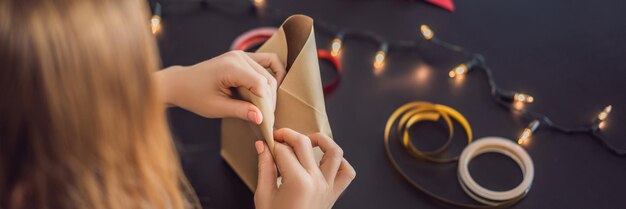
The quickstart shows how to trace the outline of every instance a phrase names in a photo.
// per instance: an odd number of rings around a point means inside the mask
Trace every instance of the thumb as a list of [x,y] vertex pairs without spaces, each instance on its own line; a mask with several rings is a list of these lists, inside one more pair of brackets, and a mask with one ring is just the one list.
[[255,142],[255,146],[259,155],[258,164],[258,181],[256,190],[255,194],[256,198],[267,199],[277,188],[277,168],[274,160],[268,147],[264,141],[260,140]]
[[213,108],[215,108],[215,111],[221,113],[223,117],[228,117],[239,118],[253,123],[258,125],[263,121],[263,117],[260,110],[252,103],[241,100],[234,99],[230,98],[224,98],[214,102]]

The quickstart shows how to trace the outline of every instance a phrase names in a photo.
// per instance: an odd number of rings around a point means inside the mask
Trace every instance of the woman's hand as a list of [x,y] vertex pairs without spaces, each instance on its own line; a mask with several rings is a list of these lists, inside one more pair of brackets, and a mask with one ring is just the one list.
[[[232,87],[244,87],[248,89],[254,94],[264,99],[272,100],[271,104],[275,104],[277,87],[286,74],[285,68],[276,55],[271,53],[248,53],[240,51],[231,51],[222,55],[189,67],[175,66],[162,70],[156,73],[157,84],[163,100],[169,105],[178,106],[208,118],[236,117],[259,125],[263,119],[260,110],[249,102],[238,100],[232,98]],[[269,68],[277,77],[272,76],[265,68]]]
[[[283,128],[274,132],[274,139],[281,143],[275,143],[274,151],[276,159],[273,159],[268,147],[263,141],[257,141],[255,145],[259,156],[259,170],[258,183],[255,195],[255,205],[257,209],[327,209],[331,208],[340,195],[347,187],[355,177],[356,173],[352,166],[343,158],[343,151],[333,140],[320,133],[305,136],[290,129]],[[319,166],[314,159],[312,146],[319,146],[324,153]],[[282,184],[277,188],[277,169],[282,177]]]

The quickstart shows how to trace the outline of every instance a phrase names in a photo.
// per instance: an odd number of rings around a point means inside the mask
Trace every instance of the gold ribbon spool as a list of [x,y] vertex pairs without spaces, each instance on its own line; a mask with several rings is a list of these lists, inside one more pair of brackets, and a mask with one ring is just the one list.
[[[439,158],[435,157],[447,149],[453,137],[453,128],[452,119],[458,122],[467,133],[468,141],[469,145],[472,141],[472,132],[468,121],[457,111],[450,107],[443,105],[424,102],[411,102],[396,109],[389,118],[385,127],[384,143],[387,156],[391,162],[396,171],[415,188],[430,197],[450,205],[458,207],[480,209],[503,208],[514,205],[524,197],[526,193],[509,200],[492,202],[487,203],[487,205],[481,205],[458,202],[438,195],[427,190],[410,178],[401,168],[391,153],[389,142],[392,129],[397,120],[398,121],[396,130],[399,137],[401,135],[401,143],[405,149],[415,157],[437,163],[449,163],[459,161],[459,156],[444,158]],[[449,130],[448,141],[438,149],[428,152],[418,150],[411,141],[408,129],[413,125],[422,121],[438,121],[442,117]],[[468,185],[462,185],[465,192],[471,197],[475,199],[466,187]]]
[[[402,144],[414,157],[438,163],[448,163],[457,161],[459,157],[458,156],[445,158],[440,158],[436,157],[448,148],[453,137],[454,132],[453,125],[451,118],[461,124],[467,134],[468,140],[468,145],[472,140],[472,133],[471,128],[467,120],[457,111],[447,106],[438,104],[433,104],[426,102],[411,102],[400,107],[391,115],[387,122],[385,130],[385,141],[388,141],[392,127],[397,119],[400,118],[396,129],[398,134],[402,136]],[[409,128],[415,124],[424,121],[437,121],[442,117],[448,128],[448,139],[444,145],[432,151],[427,152],[418,150],[410,139]]]

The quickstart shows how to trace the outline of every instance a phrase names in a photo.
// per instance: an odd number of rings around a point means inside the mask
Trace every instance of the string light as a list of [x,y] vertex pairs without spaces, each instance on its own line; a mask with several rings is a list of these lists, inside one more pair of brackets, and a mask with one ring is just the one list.
[[157,2],[156,1],[153,12],[153,16],[150,18],[150,22],[152,34],[155,34],[160,31],[161,27],[161,5]]
[[521,93],[517,92],[519,93],[515,93],[513,98],[515,102],[526,103],[530,103],[534,102],[534,97],[531,96],[527,94]]
[[[460,46],[449,43],[434,37],[423,36],[426,40],[441,47],[465,56],[472,59],[468,62],[476,65],[476,69],[485,73],[489,85],[492,98],[497,104],[505,108],[517,110],[513,112],[523,117],[538,121],[552,130],[567,134],[582,134],[589,135],[600,141],[605,148],[617,155],[626,156],[626,149],[619,148],[609,143],[604,135],[598,132],[605,126],[605,121],[612,108],[608,106],[601,112],[590,126],[585,126],[577,128],[569,128],[555,123],[547,116],[541,113],[523,109],[524,104],[534,102],[534,98],[529,95],[516,92],[512,92],[498,87],[495,81],[492,70],[486,63],[484,57],[480,54],[471,52]],[[463,77],[458,74],[466,74],[473,69],[473,65],[469,65],[466,63],[458,66],[449,73],[450,77]],[[537,123],[529,125],[529,127],[523,131],[518,143],[523,144],[530,138],[533,132],[533,127],[540,125]]]
[[343,36],[342,34],[339,34],[332,40],[331,45],[331,54],[334,58],[335,57],[339,56],[340,52],[341,52]]
[[152,34],[156,34],[160,29],[160,23],[161,19],[160,16],[154,15],[153,15],[150,22],[151,22],[151,28]]
[[518,140],[518,144],[522,145],[523,144],[527,143],[530,139],[530,138],[536,129],[539,127],[540,123],[538,120],[533,120],[523,131]]
[[382,68],[384,66],[385,62],[386,54],[388,50],[388,46],[387,44],[383,44],[377,52],[374,58],[374,68],[378,70]]
[[[421,44],[418,40],[387,42],[376,33],[369,30],[359,30],[343,29],[340,27],[330,23],[319,19],[316,19],[314,24],[316,28],[322,28],[322,30],[337,34],[340,34],[331,41],[330,51],[332,57],[339,57],[342,53],[343,42],[346,40],[343,38],[349,35],[374,42],[382,45],[375,55],[373,65],[375,69],[374,73],[377,74],[381,73],[383,69],[388,51],[390,47],[399,48],[417,48]],[[271,7],[267,4],[267,0],[249,0],[248,6],[250,6],[256,12],[272,19],[284,20],[293,14],[290,12],[285,12],[277,8]],[[233,13],[233,11],[225,8],[224,6],[211,6],[211,4],[222,4],[218,1],[206,0],[197,0],[202,4],[213,9],[219,10],[225,13]],[[424,25],[422,27],[422,34],[431,39],[433,34],[428,26]],[[169,3],[176,3],[180,1],[163,1]],[[195,2],[197,1],[189,0]]]
[[467,65],[465,64],[461,64],[449,71],[449,77],[453,78],[458,77],[465,75],[468,71],[469,69]]
[[612,105],[609,105],[605,107],[602,112],[599,113],[597,119],[601,121],[607,120],[606,119],[612,110]]
[[422,36],[423,34],[424,39],[428,40],[432,39],[433,35],[434,37],[434,32],[431,30],[429,26],[425,25],[421,25],[420,29]]
[[[465,63],[459,65],[449,71],[449,77],[453,78],[458,77],[463,77],[463,75],[467,74],[473,67],[478,65],[481,61],[482,58],[478,57],[475,58]],[[439,40],[435,41],[436,42]]]
[[605,121],[608,117],[610,113],[612,110],[612,105],[609,105],[605,107],[597,116],[594,123],[595,124],[594,128],[596,129],[599,128],[603,129],[606,125],[606,121]]

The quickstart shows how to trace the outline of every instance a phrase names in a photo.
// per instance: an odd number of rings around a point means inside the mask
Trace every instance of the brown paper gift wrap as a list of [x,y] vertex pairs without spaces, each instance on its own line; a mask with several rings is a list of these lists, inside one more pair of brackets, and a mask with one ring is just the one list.
[[[254,145],[255,140],[265,139],[272,152],[274,143],[273,130],[281,128],[290,128],[305,135],[320,132],[332,138],[331,131],[326,113],[321,81],[312,19],[303,15],[295,15],[288,18],[271,38],[256,51],[276,53],[288,71],[278,89],[275,107],[253,94],[245,88],[239,88],[238,92],[242,99],[252,102],[261,110],[264,120],[260,126],[251,123],[240,119],[230,118],[222,119],[221,155],[252,191],[256,189],[258,170],[258,157]],[[318,164],[323,154],[317,146],[314,151]]]

